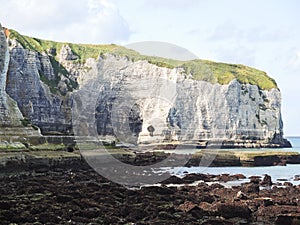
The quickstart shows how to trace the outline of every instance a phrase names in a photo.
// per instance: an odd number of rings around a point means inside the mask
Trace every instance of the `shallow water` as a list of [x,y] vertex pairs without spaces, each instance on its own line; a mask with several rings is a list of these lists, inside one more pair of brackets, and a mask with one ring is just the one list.
[[[263,176],[267,174],[271,176],[273,182],[282,182],[286,181],[291,182],[296,185],[300,185],[300,181],[294,181],[295,176],[300,174],[300,164],[293,165],[289,164],[286,166],[280,166],[258,167],[187,167],[165,168],[161,168],[161,171],[169,171],[173,175],[180,176],[184,176],[184,174],[193,173],[197,173],[212,174],[216,175],[221,174],[244,174],[247,178],[251,176]],[[300,153],[300,137],[287,138],[292,142],[293,148],[271,149],[264,149],[262,150],[277,151],[296,151]],[[239,184],[235,180],[234,184]],[[252,149],[257,151],[259,149]],[[246,150],[244,149],[238,149],[241,150]],[[232,150],[237,150],[236,148]],[[250,149],[245,149],[248,151]],[[245,180],[242,181],[245,182]]]
[[300,154],[300,137],[289,137],[291,138],[287,138],[291,143],[293,147],[292,150],[294,151],[298,151]]

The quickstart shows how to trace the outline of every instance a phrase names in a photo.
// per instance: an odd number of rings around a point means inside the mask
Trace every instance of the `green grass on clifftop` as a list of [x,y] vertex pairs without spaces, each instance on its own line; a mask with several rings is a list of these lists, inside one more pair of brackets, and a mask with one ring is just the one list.
[[16,39],[24,48],[40,52],[47,52],[51,49],[55,50],[57,54],[64,45],[69,45],[73,52],[78,56],[78,60],[74,60],[74,63],[84,63],[89,58],[96,58],[105,54],[106,53],[112,53],[118,55],[125,56],[132,60],[132,61],[145,60],[160,67],[173,68],[179,67],[184,69],[187,74],[191,74],[195,80],[202,80],[214,83],[227,84],[234,79],[237,79],[240,83],[256,85],[263,90],[269,90],[273,88],[278,88],[275,80],[269,77],[265,72],[246,66],[238,64],[233,64],[219,63],[206,60],[202,60],[182,61],[158,57],[154,57],[142,55],[135,51],[124,47],[112,44],[108,45],[77,44],[69,43],[64,43],[39,39],[26,36],[20,34],[14,30],[10,30],[10,39]]

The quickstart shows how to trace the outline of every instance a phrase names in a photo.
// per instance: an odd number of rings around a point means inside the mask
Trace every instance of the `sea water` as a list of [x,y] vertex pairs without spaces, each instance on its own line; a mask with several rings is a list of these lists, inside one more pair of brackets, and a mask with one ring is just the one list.
[[[294,181],[295,177],[300,175],[300,164],[288,164],[285,166],[279,166],[257,167],[187,167],[165,168],[160,168],[164,171],[169,171],[172,175],[181,176],[188,173],[201,173],[218,175],[219,174],[243,174],[248,178],[251,176],[259,176],[263,177],[266,173],[271,176],[273,182],[282,182],[287,181],[292,183],[295,185],[299,185],[300,181]],[[271,149],[267,149],[271,151],[279,151],[291,151],[300,152],[300,137],[291,137],[287,139],[292,143],[293,148]]]

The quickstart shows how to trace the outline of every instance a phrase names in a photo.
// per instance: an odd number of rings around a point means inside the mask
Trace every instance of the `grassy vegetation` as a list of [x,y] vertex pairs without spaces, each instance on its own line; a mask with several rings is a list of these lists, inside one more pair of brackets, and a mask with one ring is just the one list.
[[61,151],[59,150],[64,151],[65,149],[65,145],[63,144],[52,144],[47,143],[38,145],[30,146],[30,150],[37,150],[41,151],[39,150],[54,151]]
[[47,85],[52,93],[57,94],[59,90],[58,88],[59,76],[55,76],[55,79],[54,80],[50,80],[44,75],[42,71],[39,71],[40,80]]
[[29,119],[27,118],[22,119],[20,120],[22,125],[25,127],[27,127],[31,126],[31,127],[36,130],[40,129],[36,126],[32,124],[31,123]]
[[[11,29],[10,34],[10,38],[12,39],[16,39],[24,48],[32,50],[38,52],[46,52],[50,49],[61,49],[64,43],[62,43],[51,41],[44,40],[33,38],[19,34],[19,33]],[[49,80],[42,72],[43,71],[39,71],[40,79],[48,86],[49,86],[51,92],[55,94],[59,93],[58,85],[60,78],[59,74],[64,75],[62,76],[68,77],[68,73],[66,69],[59,63],[55,57],[56,56],[49,56],[54,72],[55,77],[53,80]],[[71,91],[77,88],[78,84],[70,79],[70,83],[67,84],[68,90]]]
[[72,157],[80,158],[80,154],[78,153],[67,152],[65,151],[53,150],[49,149],[51,150],[44,149],[46,150],[39,150],[38,148],[38,151],[30,151],[27,153],[25,154],[31,157],[38,158],[48,158],[52,159],[61,158],[59,159],[64,158]]
[[[82,44],[66,43],[47,40],[45,40],[34,38],[19,34],[17,31],[11,30],[10,31],[10,38],[12,39],[16,39],[24,48],[39,52],[46,52],[50,49],[55,49],[57,53],[64,45],[69,45],[75,55],[77,55],[80,61],[74,60],[74,63],[83,62],[88,58],[96,58],[106,53],[115,51],[116,48],[123,48],[121,47],[113,44],[109,45],[102,45]],[[54,56],[54,60],[57,60],[56,55]],[[122,50],[119,51],[122,52]]]
[[29,119],[27,118],[25,118],[21,120],[22,125],[25,127],[29,126],[30,124],[31,126],[31,123]]
[[[15,39],[25,48],[40,52],[46,52],[50,49],[54,49],[57,52],[66,44],[70,46],[74,54],[78,56],[78,60],[74,60],[74,63],[84,63],[89,58],[96,58],[100,56],[104,57],[105,53],[110,53],[122,56],[125,56],[132,61],[145,60],[160,67],[172,68],[183,68],[187,73],[192,75],[195,80],[202,80],[214,83],[227,84],[234,79],[237,79],[240,83],[257,85],[261,90],[268,90],[273,88],[277,88],[277,83],[264,72],[250,67],[238,64],[233,64],[219,63],[206,60],[202,60],[182,61],[158,57],[144,56],[135,51],[119,46],[113,44],[107,45],[76,44],[70,43],[63,43],[45,40],[42,40],[21,35],[17,32],[11,29],[10,38]],[[56,65],[57,56],[54,55],[52,63],[53,67],[63,71],[56,70],[57,74],[59,72],[66,75],[67,73],[63,67]],[[76,83],[71,85],[75,87]]]
[[[55,79],[50,81],[50,80],[46,79],[48,78],[44,76],[45,83],[50,87],[51,87],[58,90],[57,87],[60,80],[60,76],[59,78],[58,74],[61,74],[66,77],[69,78],[69,76],[68,72],[53,56],[49,56],[50,60],[51,63],[54,71],[55,77]],[[71,79],[68,80],[71,82],[67,83],[66,84],[69,92],[77,88],[78,86],[78,84],[74,81]],[[49,84],[46,83],[48,82]],[[51,91],[51,88],[50,89]]]
[[27,148],[21,143],[7,143],[9,144],[4,143],[0,143],[0,153],[5,152],[19,152],[20,150],[24,150]]

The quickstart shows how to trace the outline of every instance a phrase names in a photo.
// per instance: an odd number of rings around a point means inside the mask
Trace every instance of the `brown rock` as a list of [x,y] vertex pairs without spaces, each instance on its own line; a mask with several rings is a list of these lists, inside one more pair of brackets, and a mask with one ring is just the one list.
[[262,205],[266,207],[274,205],[273,199],[271,198],[266,197],[262,197],[260,198],[256,198],[254,199],[257,204],[258,202],[258,205]]
[[205,202],[202,202],[199,204],[199,208],[205,212],[209,215],[214,216],[212,215],[216,215],[217,209],[215,205]]
[[221,174],[219,177],[219,181],[227,182],[231,180],[229,174]]
[[272,166],[277,164],[282,161],[280,159],[278,156],[274,155],[275,156],[255,156],[254,159],[254,165],[257,166]]
[[249,182],[251,183],[246,183],[242,184],[242,191],[246,193],[259,193],[259,185],[256,183]]
[[224,188],[224,186],[218,183],[213,183],[213,184],[209,186],[213,189],[220,189]]
[[184,183],[183,179],[182,179],[178,177],[173,175],[174,176],[172,176],[165,180],[160,183],[164,184],[182,184]]
[[295,175],[294,180],[295,181],[300,181],[300,175]]
[[240,179],[244,179],[247,177],[245,175],[241,174],[236,174],[231,176],[234,177],[239,180]]
[[209,219],[205,221],[202,223],[200,224],[203,225],[233,225],[233,223],[223,220],[225,219],[217,218],[212,218],[214,219]]
[[248,207],[247,204],[240,202],[231,202],[229,203],[217,203],[217,209],[218,213],[225,218],[232,218],[236,217],[243,218],[247,218],[247,219],[251,217],[251,211]]
[[204,210],[197,205],[193,203],[189,202],[186,202],[182,204],[177,208],[187,213],[192,215],[193,217],[198,218],[202,218],[204,216],[209,214],[209,212]]
[[208,175],[202,174],[188,174],[182,179],[184,182],[185,183],[193,183],[193,182],[202,180],[207,182],[210,181],[210,177]]
[[287,215],[278,215],[275,222],[276,224],[277,225],[300,225],[300,214],[289,214]]
[[283,186],[284,185],[285,186],[292,187],[294,185],[290,182],[284,182]]
[[271,186],[273,184],[272,181],[271,176],[270,176],[266,174],[263,179],[263,180],[260,184],[263,186]]
[[269,218],[270,224],[279,224],[283,225],[287,224],[292,224],[294,223],[289,223],[295,219],[293,218],[298,218],[298,215],[300,215],[300,209],[298,206],[284,205],[270,205],[272,206],[264,207],[259,207],[257,213],[256,211],[257,221],[263,222],[268,218]]
[[182,204],[178,206],[178,209],[184,212],[188,212],[192,209],[197,206],[197,205],[191,202],[187,202],[189,201],[185,202]]
[[247,196],[241,191],[239,191],[236,196],[237,199],[246,200],[247,198]]
[[165,187],[163,186],[159,187],[153,186],[149,186],[151,187],[143,187],[142,190],[146,192],[159,194],[162,195],[170,195],[174,194],[175,190],[174,188]]
[[251,183],[257,183],[257,184],[261,181],[261,177],[259,176],[253,176],[249,177]]

